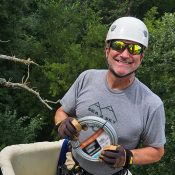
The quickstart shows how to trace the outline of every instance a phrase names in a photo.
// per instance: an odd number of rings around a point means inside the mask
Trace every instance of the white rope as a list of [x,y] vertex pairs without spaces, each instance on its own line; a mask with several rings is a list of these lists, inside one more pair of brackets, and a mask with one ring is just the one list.
[[[107,134],[110,139],[110,144],[116,145],[118,143],[118,139],[116,131],[114,129],[110,123],[103,119],[99,117],[93,116],[85,116],[87,117],[83,117],[78,120],[79,122],[82,126],[86,125],[88,127],[96,127],[100,129],[101,128],[103,129],[106,134]],[[75,152],[79,154],[81,156],[88,160],[93,161],[98,161],[100,160],[96,157],[94,157],[90,156],[86,153],[80,148],[80,144],[79,140],[75,141],[71,141],[72,148],[73,148]]]

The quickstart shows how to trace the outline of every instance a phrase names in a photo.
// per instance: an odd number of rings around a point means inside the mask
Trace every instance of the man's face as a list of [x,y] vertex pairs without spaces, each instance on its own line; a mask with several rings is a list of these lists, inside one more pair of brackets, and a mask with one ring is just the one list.
[[[143,58],[143,53],[136,55],[130,53],[127,48],[123,51],[121,52],[114,50],[110,47],[106,48],[106,55],[109,67],[109,71],[110,70],[120,77],[124,76],[136,70],[140,66],[142,58]],[[137,44],[137,43],[129,41],[124,40],[120,40],[127,44]]]

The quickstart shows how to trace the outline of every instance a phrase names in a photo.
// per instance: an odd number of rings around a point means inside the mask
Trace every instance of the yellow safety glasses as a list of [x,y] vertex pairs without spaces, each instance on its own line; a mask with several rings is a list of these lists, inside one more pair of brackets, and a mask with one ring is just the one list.
[[122,52],[127,48],[130,54],[137,55],[141,54],[142,52],[143,54],[143,47],[141,45],[137,44],[126,43],[122,41],[116,40],[112,40],[110,44],[110,47],[114,50],[120,52]]

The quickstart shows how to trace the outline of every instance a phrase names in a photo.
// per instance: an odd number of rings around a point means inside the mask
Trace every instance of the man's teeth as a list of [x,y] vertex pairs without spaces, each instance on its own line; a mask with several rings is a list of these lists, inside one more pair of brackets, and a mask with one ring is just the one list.
[[115,61],[127,64],[132,64],[134,62],[127,60],[122,60],[115,58],[113,58]]
[[119,60],[115,60],[118,62],[129,64],[131,64],[133,62]]

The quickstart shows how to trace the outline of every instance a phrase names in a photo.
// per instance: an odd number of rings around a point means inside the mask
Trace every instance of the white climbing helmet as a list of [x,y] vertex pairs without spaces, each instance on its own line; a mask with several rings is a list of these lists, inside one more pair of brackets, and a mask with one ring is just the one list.
[[107,34],[106,41],[107,41],[115,39],[121,39],[133,41],[141,44],[146,47],[148,47],[148,41],[149,35],[148,30],[145,24],[140,20],[134,17],[121,17],[112,23]]

